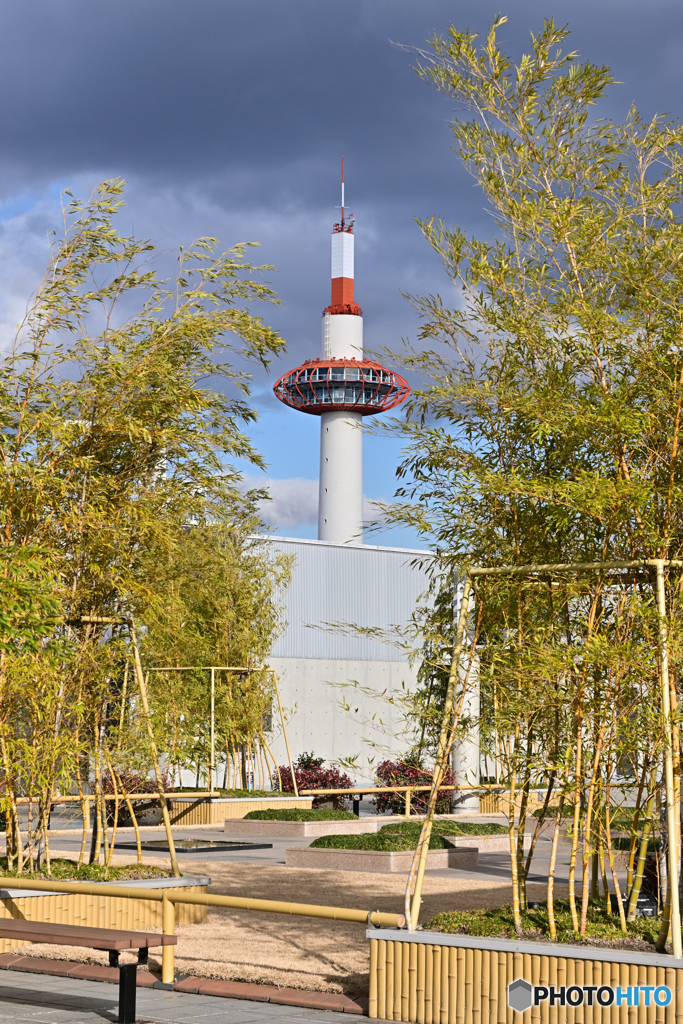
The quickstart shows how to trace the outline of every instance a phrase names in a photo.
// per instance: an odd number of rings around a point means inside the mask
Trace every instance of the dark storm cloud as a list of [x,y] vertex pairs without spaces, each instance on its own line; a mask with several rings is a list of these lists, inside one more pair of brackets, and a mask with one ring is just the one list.
[[[277,266],[273,281],[285,305],[262,313],[290,342],[279,373],[319,351],[319,315],[329,295],[329,233],[338,200],[339,158],[347,157],[349,202],[357,217],[357,297],[364,310],[368,346],[395,345],[419,326],[399,290],[449,293],[449,283],[437,259],[422,238],[413,218],[436,215],[479,235],[489,229],[481,197],[450,151],[451,102],[422,83],[411,69],[413,58],[390,41],[416,46],[451,22],[483,33],[498,7],[475,0],[162,0],[25,0],[0,6],[0,214],[0,334],[5,345],[28,294],[40,278],[46,257],[45,231],[58,220],[58,189],[68,186],[82,196],[104,177],[123,176],[130,182],[120,226],[169,248],[201,235],[216,235],[227,245],[239,240],[260,241],[255,260]],[[619,81],[597,113],[621,119],[634,101],[646,116],[665,111],[680,117],[683,86],[683,7],[676,0],[514,0],[500,37],[516,56],[550,15],[573,30],[566,48],[577,48],[584,59],[610,65]],[[271,395],[272,378],[259,375],[257,401],[266,417],[259,437],[276,478],[316,476],[314,425],[279,405]],[[391,489],[379,466],[375,495]]]

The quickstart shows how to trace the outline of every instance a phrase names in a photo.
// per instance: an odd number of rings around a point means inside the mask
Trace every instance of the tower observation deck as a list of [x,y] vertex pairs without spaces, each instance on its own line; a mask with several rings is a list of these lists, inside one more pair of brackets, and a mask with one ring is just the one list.
[[318,524],[318,540],[350,544],[363,544],[362,425],[362,417],[380,413],[398,406],[409,394],[408,384],[399,374],[370,359],[363,359],[363,313],[354,298],[354,218],[345,216],[344,197],[344,164],[342,160],[342,194],[340,222],[333,226],[331,252],[331,302],[322,313],[322,358],[308,360],[298,367],[284,374],[274,385],[274,393],[279,400],[298,411],[320,416],[321,426]]

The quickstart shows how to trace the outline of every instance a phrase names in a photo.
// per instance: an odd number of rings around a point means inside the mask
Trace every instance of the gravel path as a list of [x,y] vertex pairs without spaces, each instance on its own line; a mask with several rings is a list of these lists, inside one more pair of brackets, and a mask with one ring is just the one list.
[[[209,908],[207,923],[179,928],[176,958],[177,972],[212,978],[272,984],[317,991],[343,992],[354,995],[367,995],[368,949],[364,926],[331,921]],[[211,876],[213,893],[368,909],[402,913],[405,876],[300,869],[193,859],[180,864],[184,874]],[[440,912],[502,905],[511,901],[511,888],[506,882],[426,876],[421,921],[428,921]],[[108,954],[70,947],[39,945],[22,947],[22,954],[107,964]],[[529,885],[530,899],[544,899],[545,885]],[[152,955],[149,966],[153,969],[161,967]]]

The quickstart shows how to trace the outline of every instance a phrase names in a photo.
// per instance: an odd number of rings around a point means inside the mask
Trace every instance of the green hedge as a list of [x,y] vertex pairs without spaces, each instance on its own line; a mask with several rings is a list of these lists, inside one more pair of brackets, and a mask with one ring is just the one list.
[[[441,835],[452,836],[470,836],[501,835],[509,833],[507,827],[496,823],[483,823],[447,821],[433,821],[433,831]],[[381,832],[419,834],[423,824],[421,820],[390,823],[381,828]]]
[[291,809],[266,809],[250,811],[240,820],[263,820],[300,822],[311,821],[337,821],[358,820],[354,814],[348,811],[331,809],[307,809],[293,808]]
[[[382,831],[376,833],[366,833],[354,835],[331,835],[319,837],[311,843],[309,847],[318,848],[365,850],[392,852],[401,852],[414,850],[417,845],[418,834],[406,833],[389,833]],[[432,833],[428,849],[435,850],[452,848],[453,844],[437,833]]]
[[8,870],[6,857],[0,857],[0,870],[5,877],[28,877],[40,879],[49,878],[77,881],[111,881],[162,878],[170,877],[171,872],[167,866],[159,866],[130,864],[106,867],[98,864],[77,866],[77,861],[66,858],[56,857],[51,859],[51,870],[49,876],[45,867],[32,873],[25,871],[18,875],[16,869]]

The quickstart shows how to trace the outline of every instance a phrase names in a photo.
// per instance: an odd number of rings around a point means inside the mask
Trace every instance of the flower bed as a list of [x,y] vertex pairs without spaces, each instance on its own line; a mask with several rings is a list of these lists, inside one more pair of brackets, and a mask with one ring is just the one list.
[[[312,844],[307,847],[287,848],[285,866],[333,870],[388,873],[397,872],[406,873],[410,868],[414,854],[413,849],[394,849],[383,846],[368,848],[364,846],[350,848],[330,845],[323,847]],[[430,848],[427,855],[427,868],[432,869],[476,867],[479,852],[475,849],[457,849],[449,844],[448,847]],[[350,839],[358,839],[363,837],[357,836],[337,836],[327,838]]]
[[366,831],[368,827],[367,819],[360,819],[350,812],[340,810],[316,808],[306,810],[297,808],[282,810],[275,809],[252,811],[239,821],[225,820],[224,831],[232,837],[245,836],[296,838],[307,838],[334,833],[344,835]]
[[250,811],[245,816],[245,820],[263,820],[297,822],[320,821],[344,821],[351,820],[355,822],[359,820],[352,812],[336,809],[314,808],[309,809],[299,808],[287,808],[285,809],[265,809]]

